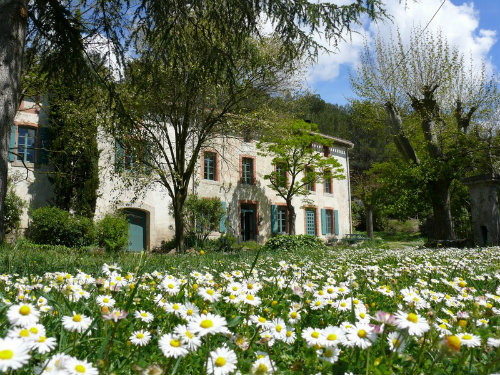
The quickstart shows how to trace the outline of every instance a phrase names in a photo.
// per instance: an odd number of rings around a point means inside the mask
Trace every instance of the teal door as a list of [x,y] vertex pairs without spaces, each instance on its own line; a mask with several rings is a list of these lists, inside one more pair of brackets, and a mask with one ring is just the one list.
[[133,209],[125,209],[124,212],[129,223],[129,235],[128,250],[130,251],[139,252],[146,248],[146,214],[144,211]]
[[241,236],[243,241],[256,240],[256,209],[255,205],[251,204],[245,204],[241,206]]
[[307,235],[316,236],[316,210],[312,209],[306,209],[306,233]]

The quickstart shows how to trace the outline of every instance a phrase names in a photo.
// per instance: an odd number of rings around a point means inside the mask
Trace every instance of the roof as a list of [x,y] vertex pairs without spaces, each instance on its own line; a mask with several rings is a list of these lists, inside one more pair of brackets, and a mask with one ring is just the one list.
[[313,134],[319,135],[326,138],[333,140],[335,143],[344,145],[345,146],[350,149],[351,149],[354,147],[354,143],[351,142],[347,140],[341,138],[335,137],[321,133],[317,132],[310,132]]

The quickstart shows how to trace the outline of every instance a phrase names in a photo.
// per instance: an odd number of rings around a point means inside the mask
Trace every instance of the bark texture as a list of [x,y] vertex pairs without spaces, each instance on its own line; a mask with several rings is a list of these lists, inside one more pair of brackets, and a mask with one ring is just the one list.
[[292,201],[288,202],[287,203],[288,219],[288,223],[289,235],[295,235],[296,233],[295,222],[296,218],[296,214],[295,209],[291,202]]
[[21,92],[20,82],[23,51],[26,37],[27,21],[27,0],[0,0],[0,242],[3,241],[5,232],[4,223],[4,204],[6,195],[8,168],[8,156],[11,126],[12,126],[19,104]]
[[373,239],[373,210],[371,206],[367,204],[366,209],[366,224],[367,236],[371,239]]

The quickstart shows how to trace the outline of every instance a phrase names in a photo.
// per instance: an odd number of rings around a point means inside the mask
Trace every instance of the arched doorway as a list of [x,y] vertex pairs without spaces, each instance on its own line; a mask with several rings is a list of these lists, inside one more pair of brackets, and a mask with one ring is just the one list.
[[121,211],[124,213],[129,224],[129,235],[128,250],[130,251],[139,252],[147,248],[147,213],[142,210],[130,208],[126,208]]

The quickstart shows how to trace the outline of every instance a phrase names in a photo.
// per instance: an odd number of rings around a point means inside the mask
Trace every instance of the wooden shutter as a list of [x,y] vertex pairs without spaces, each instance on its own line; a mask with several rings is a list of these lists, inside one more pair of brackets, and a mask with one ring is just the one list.
[[326,235],[327,233],[327,223],[326,210],[322,208],[321,211],[321,219],[322,235]]
[[334,221],[335,235],[338,235],[339,233],[339,225],[338,214],[338,210],[334,210]]
[[15,159],[16,145],[16,133],[17,127],[14,123],[11,128],[10,141],[9,147],[8,160],[12,163]]
[[275,205],[271,205],[271,230],[272,234],[274,234],[278,233],[278,215],[277,206]]
[[225,233],[226,231],[226,222],[227,218],[226,209],[226,202],[221,202],[222,208],[224,212],[224,215],[221,217],[219,225],[219,232],[221,233]]
[[39,128],[38,149],[38,163],[43,164],[48,164],[49,160],[49,151],[48,153],[49,145],[49,129],[45,127],[41,127],[43,128]]

